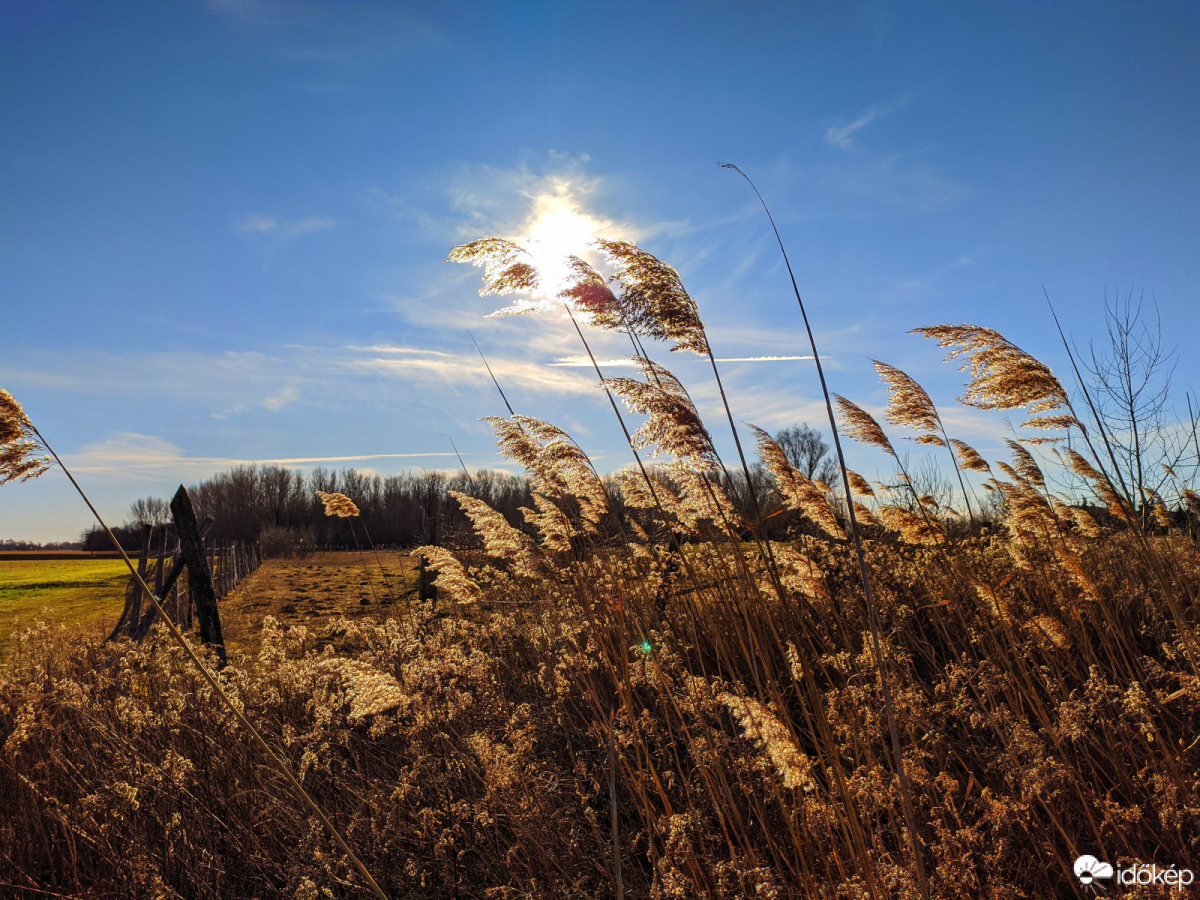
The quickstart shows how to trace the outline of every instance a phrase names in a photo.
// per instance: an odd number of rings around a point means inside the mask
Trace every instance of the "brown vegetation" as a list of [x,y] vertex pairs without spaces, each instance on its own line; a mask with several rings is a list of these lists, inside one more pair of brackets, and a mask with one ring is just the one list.
[[[735,507],[735,485],[682,384],[646,357],[640,341],[659,338],[713,358],[699,315],[674,270],[630,244],[601,243],[617,270],[607,293],[589,266],[562,298],[586,296],[595,324],[629,332],[644,380],[598,378],[648,422],[629,434],[631,451],[675,456],[673,464],[603,483],[566,432],[527,416],[492,420],[503,451],[526,467],[534,500],[520,529],[467,488],[454,495],[475,533],[463,546],[418,548],[437,572],[438,604],[402,605],[388,619],[343,617],[285,628],[272,616],[219,674],[221,692],[171,643],[103,644],[32,630],[0,694],[0,826],[0,879],[12,885],[98,897],[358,896],[362,874],[332,842],[342,836],[387,895],[397,897],[950,898],[1074,896],[1073,860],[1086,852],[1115,863],[1189,864],[1200,850],[1200,663],[1194,626],[1200,571],[1188,508],[1147,520],[1137,499],[1113,485],[1076,411],[1053,372],[991,329],[952,325],[920,330],[967,363],[966,403],[987,409],[1027,409],[1031,445],[1082,437],[1093,458],[1067,450],[1062,461],[1107,508],[1095,517],[1054,493],[1046,459],[1011,441],[1012,461],[989,460],[947,436],[925,391],[896,368],[880,368],[896,396],[888,418],[951,445],[963,470],[987,475],[999,515],[986,526],[918,488],[879,422],[860,406],[839,397],[850,435],[882,450],[900,468],[897,487],[874,489],[844,469],[842,494],[797,469],[764,431],[755,434],[776,495],[759,499],[743,461],[751,505]],[[459,248],[452,258],[485,265],[485,292],[530,291],[539,281],[518,244],[490,239]],[[760,515],[770,499],[787,511],[789,534],[770,541]],[[333,820],[323,829],[298,801],[288,771],[302,779],[305,800]],[[279,756],[271,761],[241,733],[251,722]],[[256,579],[237,602],[247,610]]]

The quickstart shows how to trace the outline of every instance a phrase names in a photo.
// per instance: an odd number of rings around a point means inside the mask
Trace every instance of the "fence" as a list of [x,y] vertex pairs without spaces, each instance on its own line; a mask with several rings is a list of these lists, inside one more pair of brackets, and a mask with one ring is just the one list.
[[[169,530],[147,527],[137,565],[139,574],[163,601],[163,608],[172,620],[186,629],[192,628],[194,606],[190,589],[191,573],[184,574],[179,545],[168,552]],[[202,550],[216,598],[226,597],[245,578],[257,570],[262,562],[262,551],[257,543],[231,542],[210,545],[206,541]],[[153,610],[144,610],[142,592],[135,579],[131,578],[127,590],[125,607],[110,640],[123,632],[138,641],[148,632],[153,623]]]
[[241,542],[233,542],[221,546],[210,548],[206,547],[206,555],[209,569],[217,595],[223,597],[233,590],[242,579],[257,570],[262,561],[261,550],[258,544],[248,544]]

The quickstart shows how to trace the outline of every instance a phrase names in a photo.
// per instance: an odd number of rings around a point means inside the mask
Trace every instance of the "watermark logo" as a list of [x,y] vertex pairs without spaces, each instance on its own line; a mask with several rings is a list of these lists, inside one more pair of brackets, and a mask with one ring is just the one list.
[[1139,864],[1114,866],[1091,855],[1083,855],[1077,858],[1073,866],[1073,871],[1086,892],[1095,894],[1109,889],[1106,882],[1111,881],[1120,886],[1145,885],[1157,885],[1173,887],[1181,892],[1196,879],[1192,869],[1179,869],[1173,865],[1168,868],[1161,868],[1154,864]]
[[1090,855],[1081,855],[1075,862],[1073,868],[1075,874],[1087,891],[1095,893],[1097,887],[1107,890],[1102,881],[1113,878],[1114,870],[1110,863],[1103,862]]

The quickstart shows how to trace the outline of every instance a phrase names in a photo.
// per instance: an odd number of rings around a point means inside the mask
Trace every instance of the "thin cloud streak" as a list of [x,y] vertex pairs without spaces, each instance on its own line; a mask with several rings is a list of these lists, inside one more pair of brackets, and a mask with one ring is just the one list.
[[333,229],[339,224],[335,219],[325,216],[310,215],[297,219],[282,219],[272,215],[254,214],[242,218],[236,225],[236,230],[243,233],[273,235],[286,240],[317,232]]
[[881,111],[875,107],[850,124],[843,126],[832,126],[826,132],[824,140],[827,144],[845,149],[854,146],[853,135],[879,116]]
[[[397,459],[419,459],[453,457],[453,452],[388,453],[327,456],[310,456],[249,459],[245,458],[186,456],[179,446],[155,436],[129,432],[114,434],[103,441],[87,445],[77,452],[64,454],[67,463],[73,472],[109,476],[118,480],[141,481],[159,479],[168,472],[174,477],[181,476],[192,477],[236,466],[290,466],[307,467],[315,465]],[[475,455],[468,450],[463,456]]]
[[[802,356],[766,356],[715,358],[717,362],[737,363],[756,362],[773,362],[811,360],[812,356],[804,355]],[[567,358],[546,364],[555,367],[582,368],[593,368],[592,360],[581,358]],[[603,359],[596,361],[596,365],[604,367],[635,367],[639,364],[633,359],[625,356],[625,358]]]

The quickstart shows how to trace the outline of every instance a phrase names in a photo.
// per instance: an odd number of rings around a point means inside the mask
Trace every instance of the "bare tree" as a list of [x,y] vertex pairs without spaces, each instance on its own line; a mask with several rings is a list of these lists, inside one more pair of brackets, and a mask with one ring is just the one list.
[[1107,435],[1118,484],[1135,509],[1140,509],[1145,524],[1151,513],[1151,502],[1160,495],[1173,467],[1178,465],[1184,445],[1171,420],[1169,401],[1177,348],[1164,346],[1158,307],[1154,302],[1152,319],[1143,294],[1134,300],[1133,292],[1111,298],[1105,293],[1106,340],[1098,348],[1095,342],[1089,342],[1089,362],[1085,363],[1094,397],[1095,416],[1102,432]]
[[171,520],[171,513],[167,501],[152,496],[134,501],[128,513],[127,524],[132,527],[141,528],[147,526],[157,527],[168,524]]
[[774,436],[776,442],[783,451],[789,463],[808,478],[818,480],[831,484],[836,480],[837,468],[829,454],[829,447],[819,432],[805,424],[784,428]]

